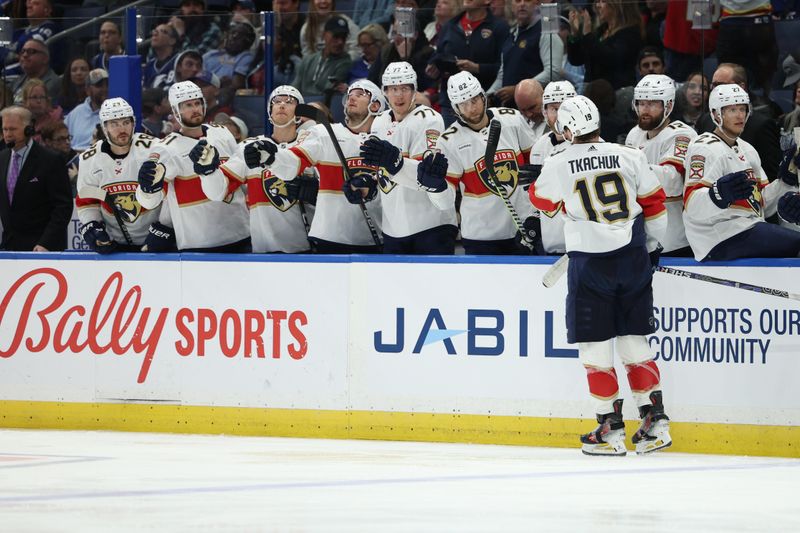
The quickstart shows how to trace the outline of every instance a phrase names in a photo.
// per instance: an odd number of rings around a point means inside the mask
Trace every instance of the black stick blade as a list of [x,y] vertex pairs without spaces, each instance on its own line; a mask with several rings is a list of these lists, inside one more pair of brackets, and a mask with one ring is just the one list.
[[327,123],[329,122],[324,112],[316,107],[312,106],[308,104],[297,104],[295,111],[295,115],[299,117],[308,118],[318,123]]
[[493,163],[494,156],[498,145],[501,131],[501,125],[499,121],[493,119],[490,124],[487,141],[486,156],[486,164],[489,165]]

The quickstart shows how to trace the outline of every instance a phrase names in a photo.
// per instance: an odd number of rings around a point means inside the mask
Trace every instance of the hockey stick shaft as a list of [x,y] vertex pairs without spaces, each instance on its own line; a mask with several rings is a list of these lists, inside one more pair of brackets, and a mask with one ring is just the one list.
[[484,160],[491,180],[510,215],[514,224],[519,232],[526,247],[532,250],[534,245],[528,237],[523,227],[523,224],[515,208],[506,195],[505,190],[500,183],[497,177],[494,164],[494,158],[499,141],[501,130],[501,126],[500,122],[492,119],[489,130]]
[[[335,134],[327,117],[324,112],[308,104],[298,104],[295,110],[295,114],[302,117],[309,118],[320,124],[322,124],[329,136],[341,165],[343,170],[343,175],[346,182],[350,181],[352,176],[346,160]],[[376,228],[373,220],[367,209],[363,199],[358,204],[370,232],[372,238],[376,246],[381,246],[382,242]]]
[[86,198],[93,198],[105,202],[110,208],[128,245],[132,246],[133,242],[129,232],[121,216],[118,211],[117,205],[106,191],[99,187],[93,187],[86,185],[79,192],[79,196]]
[[[659,266],[655,269],[660,272],[686,278],[724,286],[792,300],[800,301],[800,295],[786,291],[751,284],[712,276],[664,266]],[[567,270],[568,262],[568,257],[566,254],[550,267],[543,277],[543,284],[550,289]]]

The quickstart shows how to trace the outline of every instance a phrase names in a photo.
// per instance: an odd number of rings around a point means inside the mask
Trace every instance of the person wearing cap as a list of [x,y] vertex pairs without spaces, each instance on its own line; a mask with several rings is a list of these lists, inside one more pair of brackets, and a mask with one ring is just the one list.
[[256,39],[255,28],[248,22],[232,22],[228,29],[221,49],[206,52],[203,57],[204,69],[219,77],[222,87],[237,89],[244,87],[249,68],[254,56],[251,48]]
[[176,29],[181,44],[180,49],[193,49],[202,54],[217,48],[222,40],[223,35],[218,17],[206,15],[206,4],[204,0],[182,0],[177,14],[170,18],[169,25]]
[[794,128],[800,127],[800,64],[791,54],[787,56],[782,65],[785,76],[784,87],[793,86],[794,91],[793,98],[794,110],[783,115],[780,120],[782,129],[786,132],[792,132]]
[[215,118],[215,122],[228,128],[228,129],[234,137],[237,143],[240,143],[247,138],[249,131],[244,121],[238,117],[230,116],[226,113],[218,113]]
[[143,88],[166,88],[170,79],[174,78],[174,70],[179,48],[180,37],[173,26],[166,24],[160,24],[152,29],[150,45],[153,56],[146,64],[143,75],[144,79]]
[[41,35],[35,35],[24,43],[21,49],[19,65],[22,73],[11,85],[11,90],[14,96],[15,101],[20,101],[22,87],[31,79],[37,78],[45,82],[49,94],[54,102],[58,102],[61,91],[61,81],[50,65],[50,52]]
[[360,53],[357,46],[356,37],[359,31],[359,26],[348,16],[336,11],[335,0],[311,0],[309,7],[308,16],[300,31],[300,37],[302,57],[305,57],[323,49],[325,45],[323,35],[326,30],[326,24],[330,18],[336,16],[341,18],[348,24],[348,34],[345,49],[350,55],[352,59],[357,59]]
[[101,106],[108,94],[108,73],[103,69],[93,69],[87,77],[87,98],[83,103],[77,106],[67,115],[65,122],[72,137],[71,145],[73,149],[80,152],[88,149],[92,143],[92,134],[96,126],[100,123],[99,112]]
[[91,68],[100,68],[109,69],[109,60],[111,56],[123,54],[121,30],[119,26],[115,21],[109,20],[105,20],[100,27],[99,39],[100,51],[91,59]]
[[194,82],[201,90],[205,99],[207,107],[205,118],[206,122],[216,122],[217,114],[229,114],[233,112],[232,107],[228,104],[220,104],[218,97],[220,93],[220,79],[215,75],[207,71],[201,71],[194,77],[190,81]]
[[338,83],[346,80],[351,64],[351,60],[345,49],[345,45],[349,31],[348,22],[343,18],[337,15],[329,18],[325,25],[325,30],[323,34],[325,45],[321,51],[304,56],[297,70],[295,78],[291,85],[297,88],[305,96],[322,96],[326,90],[331,89]]

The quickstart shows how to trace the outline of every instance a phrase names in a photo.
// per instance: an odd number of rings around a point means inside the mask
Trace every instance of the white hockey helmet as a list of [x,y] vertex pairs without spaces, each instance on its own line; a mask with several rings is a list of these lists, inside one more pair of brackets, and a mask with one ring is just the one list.
[[110,139],[105,122],[112,120],[130,117],[133,120],[135,128],[135,117],[134,110],[126,100],[119,97],[107,99],[102,103],[99,113],[101,128],[107,140]]
[[[267,107],[267,116],[271,124],[281,127],[274,123],[271,117],[272,103],[273,99],[278,96],[286,96],[294,98],[298,104],[305,104],[302,94],[294,87],[289,85],[282,85],[277,87],[270,93],[268,106]],[[295,121],[299,123],[299,118],[296,117]]]
[[408,62],[402,61],[390,63],[386,68],[382,76],[382,89],[385,92],[389,86],[405,85],[412,85],[415,92],[417,89],[417,75],[412,66]]
[[745,122],[749,119],[752,109],[748,93],[737,84],[724,84],[716,86],[711,92],[709,98],[709,108],[713,122],[718,127],[722,127],[722,111],[724,107],[735,105],[747,105],[747,113],[745,118]]
[[194,83],[190,81],[184,81],[173,84],[169,89],[168,96],[173,115],[176,121],[183,127],[183,123],[180,113],[180,104],[187,101],[198,99],[202,101],[204,116],[206,109],[206,102],[201,89]]
[[559,108],[555,127],[557,132],[562,135],[564,134],[564,129],[568,128],[574,137],[584,135],[600,129],[600,114],[598,109],[594,103],[588,98],[582,95],[577,95],[575,97],[565,100]]
[[467,71],[462,71],[453,75],[448,79],[447,90],[447,95],[454,109],[457,104],[463,103],[479,95],[483,95],[485,100],[485,92],[477,78]]
[[573,85],[568,81],[553,81],[548,83],[543,92],[542,101],[543,105],[562,102],[577,95],[577,93]]
[[[361,89],[370,94],[370,102],[368,108],[368,116],[375,116],[384,111],[387,107],[387,102],[381,90],[372,82],[366,79],[362,79],[354,82],[348,87],[347,92],[343,100],[343,105],[346,109],[349,93],[356,89]],[[371,107],[374,102],[377,102],[381,105],[377,111],[372,111]]]
[[647,101],[662,101],[664,108],[664,115],[665,119],[670,115],[674,107],[675,97],[676,92],[674,81],[668,76],[661,74],[648,74],[641,79],[634,89],[634,96],[631,104],[634,111],[638,117],[638,110],[636,102],[640,100]]

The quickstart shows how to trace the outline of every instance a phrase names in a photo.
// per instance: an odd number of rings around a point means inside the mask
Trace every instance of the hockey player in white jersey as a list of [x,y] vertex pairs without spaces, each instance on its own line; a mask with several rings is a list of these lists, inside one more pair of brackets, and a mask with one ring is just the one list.
[[273,142],[283,150],[297,145],[308,133],[298,131],[298,120],[294,113],[298,103],[304,103],[303,95],[293,86],[283,85],[274,89],[270,95],[267,111],[268,118],[275,129],[271,137],[263,136],[247,139],[239,145],[237,153],[216,170],[219,160],[212,159],[206,164],[201,163],[205,151],[196,148],[189,154],[200,173],[208,176],[208,180],[216,178],[227,182],[229,191],[246,184],[247,200],[250,216],[250,228],[253,253],[302,253],[311,251],[308,236],[309,224],[313,217],[313,206],[316,202],[319,181],[312,168],[310,176],[301,175],[290,181],[284,181],[259,166],[250,169],[245,162],[244,149],[246,145],[255,141]]
[[566,315],[568,342],[579,344],[579,356],[586,369],[590,394],[595,398],[598,428],[580,437],[583,452],[590,455],[623,455],[627,454],[622,408],[614,362],[615,349],[625,366],[630,386],[643,422],[633,438],[637,452],[646,453],[670,446],[669,423],[663,407],[659,371],[645,336],[654,331],[653,316],[652,269],[658,262],[658,243],[666,229],[665,193],[640,150],[603,142],[599,136],[600,121],[598,108],[588,98],[577,96],[564,102],[558,112],[558,128],[572,145],[545,161],[540,177],[531,187],[533,203],[540,211],[551,212],[564,209],[566,213],[565,234],[569,258]]
[[100,124],[106,139],[97,141],[92,147],[81,154],[77,183],[77,195],[75,201],[82,227],[82,236],[91,249],[101,254],[139,251],[146,239],[150,225],[158,222],[159,207],[152,210],[144,209],[135,198],[138,168],[151,154],[152,144],[158,140],[141,133],[135,133],[135,116],[132,108],[123,98],[112,98],[104,101],[99,111]]
[[697,260],[728,260],[747,257],[796,257],[800,251],[800,234],[790,229],[766,222],[765,218],[777,213],[787,222],[796,223],[800,220],[800,197],[797,193],[797,175],[787,171],[783,164],[777,180],[770,183],[761,166],[760,157],[753,147],[739,137],[751,112],[749,95],[735,83],[714,87],[709,98],[709,107],[712,119],[717,126],[714,131],[700,135],[689,146],[687,154],[686,183],[684,197],[684,223],[687,237]]
[[[530,165],[521,168],[520,181],[530,193],[529,185],[540,175],[542,166],[551,154],[560,152],[569,145],[555,127],[558,110],[563,102],[577,94],[573,85],[568,81],[552,81],[545,87],[542,98],[545,119],[549,132],[538,139],[532,147],[530,157]],[[546,254],[562,254],[566,251],[564,239],[564,215],[561,210],[551,214],[541,213],[540,220],[542,245]]]
[[[502,128],[493,164],[500,184],[521,219],[526,221],[526,230],[536,231],[528,225],[538,218],[518,181],[519,167],[527,162],[533,142],[530,129],[522,116],[517,110],[506,108],[487,108],[487,99],[479,81],[470,73],[462,70],[448,79],[448,96],[459,120],[440,135],[437,145],[448,161],[447,180],[449,188],[440,194],[451,194],[459,187],[462,194],[460,210],[462,243],[467,254],[486,255],[503,255],[523,253],[512,217],[494,185],[484,160],[490,120],[499,120]],[[434,180],[421,184],[434,190],[441,185]]]
[[[385,107],[383,96],[376,85],[366,80],[360,80],[351,84],[343,101],[345,108],[345,124],[331,124],[336,139],[331,139],[323,125],[319,124],[309,129],[307,137],[299,144],[287,149],[278,148],[274,143],[264,140],[247,143],[244,150],[245,161],[250,168],[262,167],[269,170],[280,179],[289,182],[310,167],[316,167],[320,181],[316,209],[309,236],[314,243],[316,253],[380,253],[380,245],[376,243],[358,203],[362,200],[379,233],[381,214],[376,175],[379,168],[366,164],[360,154],[360,146],[368,136],[373,120]],[[335,141],[340,146],[353,179],[347,181],[334,146]]]
[[189,155],[201,139],[209,144],[212,159],[226,160],[237,151],[236,141],[226,127],[213,124],[203,124],[206,108],[205,100],[199,87],[189,80],[172,85],[169,90],[169,101],[175,118],[181,126],[180,132],[171,133],[154,147],[153,156],[141,166],[138,177],[137,199],[143,207],[154,208],[164,200],[174,227],[177,246],[180,251],[240,253],[250,251],[249,220],[244,193],[240,187],[229,191],[227,181],[199,173]]
[[673,80],[667,76],[658,74],[650,74],[643,77],[634,89],[633,108],[638,117],[638,124],[627,135],[625,145],[643,150],[652,169],[658,177],[667,197],[666,204],[668,221],[667,232],[662,243],[663,248],[662,255],[688,257],[692,255],[683,225],[683,217],[684,163],[689,143],[698,135],[691,127],[678,120],[670,121],[669,116],[674,108],[675,96],[675,86]]
[[380,168],[379,185],[383,215],[382,227],[384,240],[383,252],[389,254],[453,255],[454,251],[457,224],[454,197],[445,209],[438,209],[433,202],[439,200],[439,194],[420,189],[417,180],[418,163],[427,152],[436,149],[436,142],[445,127],[441,115],[429,107],[416,104],[417,74],[407,61],[388,64],[382,76],[382,87],[390,108],[374,119],[371,130],[372,134],[362,145],[361,155],[366,163]]

